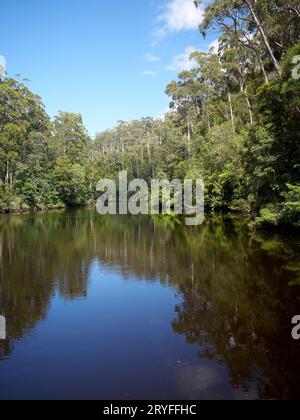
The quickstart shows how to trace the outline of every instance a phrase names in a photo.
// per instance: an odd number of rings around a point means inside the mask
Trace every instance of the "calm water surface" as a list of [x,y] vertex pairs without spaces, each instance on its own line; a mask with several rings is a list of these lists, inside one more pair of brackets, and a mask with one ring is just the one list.
[[150,218],[114,217],[100,217],[93,210],[84,211],[0,217],[0,314],[7,320],[7,341],[0,341],[0,399],[264,399],[300,398],[300,343],[291,339],[291,318],[300,313],[300,239],[261,235],[250,236],[241,221],[212,218],[199,228],[190,228],[154,221]]

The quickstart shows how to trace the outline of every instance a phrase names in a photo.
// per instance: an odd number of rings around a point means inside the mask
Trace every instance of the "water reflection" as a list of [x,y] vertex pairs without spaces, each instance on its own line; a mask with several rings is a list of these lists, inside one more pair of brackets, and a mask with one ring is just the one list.
[[[92,211],[75,212],[6,217],[0,218],[0,313],[7,318],[7,335],[10,340],[0,341],[0,359],[13,358],[14,345],[23,340],[31,333],[39,322],[46,319],[54,295],[59,294],[65,301],[88,300],[89,282],[94,265],[98,261],[110,270],[118,270],[124,280],[140,279],[174,288],[180,299],[175,309],[172,329],[174,334],[185,337],[187,343],[197,349],[200,365],[193,363],[179,367],[178,378],[180,392],[172,397],[194,398],[205,397],[223,398],[232,396],[254,398],[300,398],[299,381],[300,373],[299,344],[291,339],[291,318],[300,312],[299,296],[300,274],[299,241],[280,237],[256,235],[250,237],[241,220],[231,221],[216,217],[206,222],[204,226],[196,228],[181,227],[148,218],[112,217],[100,217]],[[224,373],[219,368],[228,370],[230,394],[224,385]]]

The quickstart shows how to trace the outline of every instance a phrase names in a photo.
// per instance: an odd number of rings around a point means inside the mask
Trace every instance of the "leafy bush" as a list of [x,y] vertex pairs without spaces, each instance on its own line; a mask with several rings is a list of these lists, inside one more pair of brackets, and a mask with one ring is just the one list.
[[284,195],[285,200],[282,204],[280,219],[281,223],[286,224],[290,224],[297,227],[300,227],[300,185],[295,186],[293,185],[287,184],[288,191]]
[[260,216],[255,218],[255,219],[252,225],[253,227],[260,228],[273,226],[277,226],[279,221],[279,216],[274,206],[270,206],[269,208],[264,208],[260,210]]

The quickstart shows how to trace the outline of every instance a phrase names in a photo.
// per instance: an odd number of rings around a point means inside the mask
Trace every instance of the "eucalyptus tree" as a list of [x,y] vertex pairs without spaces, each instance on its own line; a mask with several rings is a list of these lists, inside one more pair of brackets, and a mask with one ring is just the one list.
[[82,116],[78,114],[60,111],[58,115],[54,117],[53,126],[54,136],[57,138],[61,148],[61,154],[66,157],[70,158],[73,162],[80,163],[87,157],[87,148],[89,144],[90,139],[88,135],[87,131],[83,124]]
[[[171,98],[170,109],[175,112],[178,117],[178,122],[183,126],[183,134],[186,139],[188,160],[190,161],[192,157],[192,138],[197,126],[202,119],[210,129],[210,120],[207,108],[207,99],[209,96],[209,87],[199,79],[199,69],[196,65],[191,71],[184,71],[179,74],[178,81],[173,81],[166,87],[166,94]],[[196,53],[191,55],[191,58],[196,62]]]
[[[281,72],[279,60],[276,56],[267,28],[267,23],[263,18],[265,9],[267,8],[265,0],[213,0],[208,2],[205,11],[203,21],[199,28],[204,36],[211,27],[226,33],[234,34],[241,44],[245,45],[250,44],[252,49],[254,46],[249,41],[254,36],[259,35],[263,46],[278,75],[281,76]],[[205,2],[202,0],[196,0],[195,3],[198,6]]]
[[249,116],[249,121],[251,125],[254,122],[252,105],[250,100],[249,91],[249,78],[256,73],[256,63],[253,59],[253,56],[249,50],[245,48],[240,48],[235,38],[231,37],[227,34],[220,37],[220,58],[224,69],[226,73],[231,80],[231,84],[240,92],[242,101],[244,100],[247,105]]
[[34,94],[22,83],[11,78],[7,78],[0,83],[0,153],[1,165],[0,170],[1,178],[4,184],[9,184],[11,188],[13,187],[14,177],[17,163],[26,159],[23,146],[27,138],[34,132],[47,134],[50,128],[50,120],[46,113],[40,97]]

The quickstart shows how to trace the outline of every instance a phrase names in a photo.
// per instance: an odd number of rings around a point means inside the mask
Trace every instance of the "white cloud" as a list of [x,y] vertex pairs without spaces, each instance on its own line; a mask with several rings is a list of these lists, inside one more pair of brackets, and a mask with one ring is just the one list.
[[160,61],[160,57],[152,55],[153,54],[147,54],[145,57],[145,61],[148,62],[156,62]]
[[218,54],[220,43],[221,42],[217,39],[207,45],[203,45],[202,48],[196,48],[193,46],[188,46],[184,51],[184,52],[177,55],[173,57],[172,62],[165,69],[169,71],[180,72],[184,70],[191,70],[195,64],[195,60],[190,60],[191,54],[196,51],[202,51],[207,53],[210,52],[214,54]]
[[0,63],[4,68],[6,65],[6,61],[4,56],[0,55]]
[[217,39],[213,41],[208,47],[208,52],[212,52],[214,54],[218,54],[220,45],[220,43],[219,39]]
[[165,118],[167,115],[168,114],[172,112],[172,111],[169,106],[168,106],[164,108],[160,113],[155,116],[155,118],[162,119],[160,120],[165,120]]
[[5,74],[6,70],[6,63],[5,56],[4,58],[1,54],[0,56],[0,76]]
[[163,12],[158,16],[158,20],[163,25],[157,28],[156,29],[155,34],[158,39],[164,36],[169,33],[185,30],[197,29],[203,19],[203,9],[195,7],[194,0],[170,0],[163,8]]
[[157,74],[153,71],[149,70],[145,70],[143,73],[144,76],[154,76]]
[[191,70],[194,66],[194,64],[192,60],[190,60],[190,55],[194,52],[196,51],[196,47],[190,46],[186,48],[184,52],[173,57],[173,60],[171,64],[167,66],[167,70],[176,72],[180,72],[184,70]]

